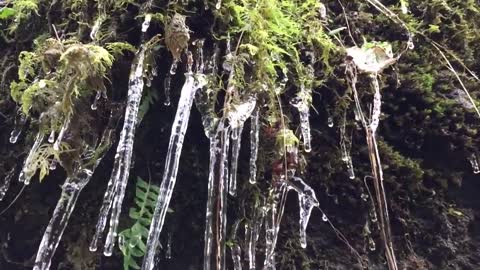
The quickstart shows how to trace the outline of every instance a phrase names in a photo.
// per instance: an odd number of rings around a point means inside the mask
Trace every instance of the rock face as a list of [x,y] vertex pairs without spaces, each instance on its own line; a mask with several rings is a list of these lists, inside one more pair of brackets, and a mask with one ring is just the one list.
[[[94,1],[19,1],[15,4],[0,1],[0,269],[17,270],[33,268],[38,248],[62,190],[61,186],[78,164],[79,149],[95,145],[95,140],[106,128],[117,130],[117,144],[123,119],[113,123],[107,120],[116,107],[123,116],[129,83],[130,68],[136,51],[142,44],[151,50],[144,56],[143,80],[146,82],[141,104],[139,106],[129,180],[126,187],[119,231],[132,225],[127,209],[135,203],[134,179],[138,176],[160,186],[164,171],[164,163],[185,72],[216,74],[194,99],[199,110],[192,109],[178,170],[177,181],[160,238],[155,263],[160,269],[201,269],[204,264],[205,210],[210,192],[208,189],[210,143],[205,135],[214,137],[221,114],[232,115],[247,98],[254,100],[247,115],[253,114],[255,122],[242,118],[243,135],[235,133],[235,196],[226,197],[226,269],[263,269],[267,249],[265,229],[258,223],[263,199],[274,189],[282,190],[282,180],[299,193],[289,175],[310,186],[316,206],[300,241],[299,204],[295,195],[284,195],[285,211],[276,237],[275,259],[277,269],[387,269],[378,201],[372,174],[371,149],[365,140],[365,123],[375,122],[376,145],[381,166],[375,168],[383,174],[391,239],[398,269],[477,269],[480,263],[480,230],[476,224],[480,215],[479,142],[480,116],[476,113],[480,82],[480,11],[475,1],[328,1],[305,15],[316,19],[305,25],[305,34],[321,23],[323,37],[302,43],[305,36],[298,34],[299,42],[290,44],[299,52],[297,69],[275,66],[267,72],[257,72],[256,65],[267,65],[259,56],[266,51],[275,59],[286,40],[291,40],[275,26],[283,25],[292,35],[297,33],[284,23],[293,21],[271,11],[292,10],[318,1],[264,0],[263,4],[277,5],[279,9],[265,7],[245,21],[245,10],[255,10],[254,5],[242,10],[240,5],[257,1],[120,1],[118,4],[98,4]],[[114,151],[108,151],[79,197],[49,269],[122,269],[123,254],[115,248],[111,257],[88,251],[115,157]],[[51,168],[40,184],[37,173],[26,187],[16,179],[42,125],[42,112],[55,108],[62,112],[49,117],[44,143],[51,133],[54,139],[62,129],[64,118],[71,119],[62,140],[71,146],[58,157],[59,167],[50,155],[46,164]],[[12,97],[8,86],[23,81],[49,90],[62,62],[62,54],[69,46],[87,48],[58,80],[65,83],[67,96],[61,88],[30,96],[12,90]],[[112,59],[96,57],[104,46],[116,61],[96,76],[82,72],[90,69],[82,59]],[[31,60],[32,69],[21,69],[22,51],[45,53],[37,60]],[[278,89],[263,91],[270,81],[257,79],[259,75],[274,74]],[[29,100],[34,108],[23,108],[30,114],[26,117],[17,108]],[[265,48],[262,38],[279,37]],[[270,111],[274,107],[282,111],[281,120]],[[74,88],[68,78],[81,78]],[[47,38],[56,45],[42,48]],[[308,137],[309,151],[305,151],[303,140]],[[32,2],[22,10],[19,2]],[[260,35],[252,37],[252,24]],[[256,263],[248,260],[256,253]],[[257,240],[253,231],[260,229]]]

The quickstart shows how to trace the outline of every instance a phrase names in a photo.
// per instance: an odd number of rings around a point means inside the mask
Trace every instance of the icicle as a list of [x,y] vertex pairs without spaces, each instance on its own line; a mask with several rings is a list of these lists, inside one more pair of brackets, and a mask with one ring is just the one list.
[[233,55],[231,49],[231,39],[229,35],[228,34],[226,45],[226,53],[224,62],[222,64],[223,69],[227,72],[232,70],[232,61]]
[[197,108],[201,115],[202,119],[202,123],[204,128],[205,134],[208,138],[215,136],[216,127],[219,121],[215,111],[215,104],[216,100],[208,95],[208,94],[211,89],[207,89],[203,90],[202,89],[197,92],[195,99],[195,103]]
[[204,238],[204,270],[210,270],[211,257],[213,249],[214,243],[213,244],[214,238],[213,231],[214,223],[213,214],[215,206],[214,201],[216,188],[215,181],[215,167],[217,155],[217,144],[216,135],[210,136],[210,163],[209,167],[208,190],[208,197],[206,211],[206,222]]
[[219,44],[216,44],[214,50],[214,52],[212,56],[211,65],[212,74],[216,75],[218,72],[218,58],[220,53],[220,49],[218,45]]
[[250,164],[250,176],[249,181],[251,184],[255,184],[256,182],[257,167],[257,163],[259,143],[260,118],[259,112],[260,110],[258,106],[253,112],[251,118],[250,141],[250,148],[251,152],[249,166]]
[[240,151],[241,143],[241,136],[243,129],[243,123],[241,126],[232,129],[232,161],[230,174],[229,189],[229,194],[233,196],[236,196],[237,184],[237,176],[238,160]]
[[237,233],[241,220],[237,220],[233,226],[231,239],[232,245],[230,246],[234,270],[242,270],[241,255],[241,248],[237,240]]
[[170,73],[171,75],[175,75],[177,70],[178,64],[178,59],[175,59],[175,57],[170,68],[169,74]]
[[149,28],[152,17],[152,15],[150,14],[146,14],[145,17],[144,21],[142,25],[142,30],[141,28],[142,33],[143,33],[147,32],[148,28]]
[[188,74],[192,74],[193,72],[192,67],[193,69],[193,55],[191,51],[187,50],[187,72]]
[[97,36],[98,30],[99,32],[100,27],[104,20],[104,17],[102,16],[98,16],[90,33],[90,39],[93,41],[95,41]]
[[197,53],[197,58],[195,62],[195,72],[198,74],[203,74],[205,66],[204,65],[203,47],[204,45],[205,39],[200,39],[196,41],[195,42]]
[[319,204],[314,191],[311,187],[304,182],[301,178],[297,177],[293,177],[289,183],[289,188],[294,190],[298,193],[300,210],[300,218],[299,222],[300,226],[300,243],[302,248],[306,248],[307,243],[306,242],[306,229],[313,207],[318,207]]
[[69,127],[71,118],[71,115],[67,115],[64,121],[64,123],[53,146],[53,148],[55,151],[59,151],[61,142],[62,142],[64,136],[66,131]]
[[18,138],[21,134],[23,128],[26,123],[27,119],[27,117],[23,113],[21,108],[18,108],[16,114],[14,122],[14,128],[11,133],[10,135],[9,142],[13,144],[17,142]]
[[54,143],[55,137],[55,130],[52,130],[49,136],[48,141],[50,143]]
[[270,203],[267,207],[268,214],[265,221],[265,242],[266,240],[265,253],[264,270],[275,270],[275,248],[278,236],[280,222],[282,217],[285,204],[286,198],[287,189],[284,181],[280,181],[280,183],[276,183],[274,187],[270,190],[269,199]]
[[104,231],[109,211],[112,207],[110,222],[110,228],[105,245],[104,255],[108,256],[111,255],[115,242],[115,238],[117,233],[118,219],[121,211],[121,207],[129,175],[136,124],[138,117],[138,110],[142,94],[144,84],[143,79],[143,65],[145,54],[145,47],[141,47],[132,64],[129,80],[129,84],[127,106],[125,113],[124,122],[116,152],[113,168],[104,198],[97,223],[95,233],[90,246],[90,251],[96,251],[97,247],[97,243]]
[[480,173],[480,169],[478,161],[477,156],[474,152],[469,159],[471,165],[473,170],[473,173],[476,174]]
[[44,139],[44,135],[42,132],[38,132],[33,146],[32,147],[25,161],[21,172],[20,173],[19,177],[19,181],[27,185],[30,183],[30,179],[35,175],[36,170],[32,170],[32,168],[30,168],[31,164],[34,160],[33,160],[36,154]]
[[256,257],[255,255],[256,251],[256,247],[259,236],[259,232],[261,228],[263,221],[265,213],[263,206],[260,206],[257,201],[255,205],[254,213],[252,218],[249,223],[246,223],[245,228],[245,241],[247,244],[247,253],[249,265],[249,270],[255,270],[256,261]]
[[171,101],[170,98],[171,79],[171,75],[169,74],[167,74],[164,80],[164,88],[165,98],[164,105],[166,106],[170,106]]
[[256,103],[256,97],[254,96],[248,96],[245,101],[239,104],[231,104],[229,109],[228,114],[229,123],[232,128],[233,129],[237,128],[241,126],[243,127],[244,122],[250,117],[255,107]]
[[[96,95],[92,104],[91,107],[92,110],[96,110],[97,109],[97,105],[98,101],[102,96],[102,92],[101,91],[97,91]],[[106,93],[105,94],[106,96]]]
[[225,254],[226,232],[226,208],[227,196],[228,174],[228,159],[230,131],[229,127],[225,127],[225,119],[222,119],[218,125],[215,134],[210,137],[210,163],[209,172],[208,193],[205,235],[204,260],[204,270],[218,269],[225,270]]
[[348,174],[350,179],[354,179],[356,177],[355,176],[352,159],[350,153],[351,144],[351,140],[347,139],[346,134],[346,115],[345,113],[342,126],[340,128],[340,145],[342,156],[342,161],[344,161],[347,167]]
[[368,246],[369,246],[369,250],[371,251],[375,251],[376,249],[376,245],[374,240],[372,239],[374,238],[369,237]]
[[0,184],[0,201],[2,201],[8,190],[10,186],[11,180],[13,177],[15,171],[15,167],[13,167],[3,178],[4,180],[2,184]]
[[219,224],[217,224],[217,230],[216,230],[218,242],[217,244],[216,269],[225,270],[225,250],[226,234],[227,218],[226,214],[227,210],[227,195],[226,197],[228,182],[229,156],[230,138],[230,127],[225,127],[221,134],[222,145],[220,158],[219,179],[220,191],[218,195],[220,199],[219,207],[218,211],[219,219]]
[[[310,152],[311,150],[311,143],[310,124],[309,117],[310,117],[308,104],[305,101],[298,97],[293,98],[291,101],[292,106],[296,107],[299,112],[300,118],[300,127],[302,134],[305,152]],[[303,91],[305,90],[300,90]]]
[[172,258],[172,237],[170,232],[168,235],[167,241],[167,245],[166,249],[167,247],[165,258],[168,260]]
[[103,157],[110,147],[112,143],[112,139],[114,134],[115,129],[109,129],[104,131],[98,147],[88,146],[84,153],[82,154],[80,163],[71,176],[67,177],[62,187],[62,192],[52,216],[44,234],[36,256],[34,270],[48,270],[56,249],[57,248],[70,217],[75,207],[78,198],[82,190],[90,180],[93,173]]
[[243,128],[244,122],[249,118],[253,111],[255,107],[256,103],[256,98],[253,96],[248,96],[245,101],[239,104],[232,104],[229,108],[228,115],[229,123],[232,129],[232,139],[233,143],[232,152],[232,168],[230,178],[229,188],[229,192],[232,196],[236,196],[236,182],[237,174],[238,158],[240,150],[241,142],[241,135]]
[[372,117],[370,125],[370,130],[371,128],[372,133],[375,133],[378,127],[381,113],[381,98],[380,89],[378,81],[378,75],[376,74],[372,74],[371,77],[373,86],[375,91],[374,96],[373,104]]
[[249,267],[248,268],[249,270],[252,269],[250,262],[251,261],[255,260],[255,250],[253,247],[252,234],[253,236],[253,228],[254,226],[252,221],[250,221],[245,223],[245,232],[244,241],[246,245],[246,249],[247,255],[245,258],[249,263]]
[[195,78],[190,74],[186,74],[186,80],[182,90],[175,118],[173,124],[165,165],[165,169],[155,210],[150,228],[147,244],[147,248],[142,267],[143,270],[151,270],[154,266],[154,258],[159,238],[160,233],[162,229],[165,217],[176,181],[176,179],[185,133],[187,129],[191,108],[196,90],[202,88],[206,83],[204,76],[198,76]]

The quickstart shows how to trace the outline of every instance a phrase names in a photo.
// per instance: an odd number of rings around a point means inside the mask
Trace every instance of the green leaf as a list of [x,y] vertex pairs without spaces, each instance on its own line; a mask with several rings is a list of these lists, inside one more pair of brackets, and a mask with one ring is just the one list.
[[133,268],[136,269],[140,269],[140,267],[133,258],[129,260],[128,261],[128,266]]
[[136,188],[134,202],[134,206],[129,209],[129,217],[135,221],[133,225],[128,229],[124,230],[120,234],[124,241],[124,244],[119,247],[124,257],[124,269],[139,269],[135,259],[131,256],[139,258],[144,256],[146,249],[146,239],[148,238],[149,230],[149,225],[150,225],[159,191],[159,187],[151,184],[138,177],[136,183]]
[[4,20],[9,18],[10,17],[14,16],[16,13],[14,9],[12,8],[5,7],[1,9],[0,10],[0,20]]

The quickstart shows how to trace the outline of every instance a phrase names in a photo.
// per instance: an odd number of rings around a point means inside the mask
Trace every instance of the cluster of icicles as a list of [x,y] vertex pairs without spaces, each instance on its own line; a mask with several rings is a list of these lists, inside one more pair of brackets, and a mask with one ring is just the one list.
[[[256,184],[257,160],[259,144],[260,120],[259,107],[254,96],[247,96],[240,104],[236,104],[220,119],[203,114],[205,132],[210,140],[210,163],[208,185],[208,197],[206,213],[204,260],[204,269],[226,269],[225,255],[227,223],[226,211],[227,207],[227,193],[234,197],[237,192],[237,169],[243,128],[246,121],[250,118],[250,184]],[[146,48],[142,44],[133,61],[129,79],[128,97],[123,126],[117,148],[112,172],[104,197],[94,235],[90,245],[90,251],[96,251],[108,223],[109,227],[103,249],[104,256],[111,256],[116,242],[119,220],[130,171],[138,112],[144,86],[144,63]],[[204,87],[207,83],[204,73],[203,48],[203,41],[197,41],[197,56],[194,73],[191,68],[193,63],[189,61],[171,133],[161,186],[148,237],[147,248],[142,267],[145,270],[153,270],[160,235],[177,177],[183,142],[196,92]],[[271,187],[268,198],[256,203],[256,211],[248,222],[244,222],[245,232],[245,258],[248,262],[249,269],[255,269],[256,246],[260,229],[264,226],[266,242],[264,269],[275,269],[275,248],[287,193],[290,189],[298,192],[300,211],[300,242],[302,247],[306,247],[306,229],[312,209],[318,205],[315,193],[303,180],[295,176],[295,171],[291,170]],[[109,123],[98,143],[86,144],[73,174],[66,179],[62,187],[62,193],[41,241],[33,270],[46,270],[50,268],[51,261],[81,192],[91,178],[97,166],[112,143],[115,132],[114,124]],[[43,132],[38,132],[33,145],[25,160],[18,179],[27,185],[36,172],[28,170],[35,155],[45,138]],[[302,134],[306,151],[310,151],[310,134],[308,105],[304,104],[295,104],[300,113]],[[242,268],[241,257],[242,250],[236,238],[241,221],[236,221],[232,228],[232,238],[235,244],[230,248],[235,270]],[[64,136],[68,131],[71,119],[71,114],[66,119],[56,139],[53,131],[47,140],[58,150]],[[27,119],[19,112],[14,129],[11,134],[10,142],[15,144]],[[0,188],[0,200],[4,197],[13,176],[13,169]],[[217,71],[216,64],[217,52],[208,64],[212,72]],[[146,16],[141,32],[148,30],[150,17]],[[170,76],[167,75],[165,87],[168,92]],[[195,100],[200,111],[203,104],[201,100]],[[170,70],[170,74],[175,74],[176,61]],[[96,110],[97,95],[91,109]],[[109,121],[114,121],[113,112]]]

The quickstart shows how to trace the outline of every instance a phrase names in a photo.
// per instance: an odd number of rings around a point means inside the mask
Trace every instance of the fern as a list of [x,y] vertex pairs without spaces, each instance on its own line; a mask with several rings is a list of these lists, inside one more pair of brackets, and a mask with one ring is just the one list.
[[150,109],[155,102],[158,101],[159,97],[158,96],[158,92],[153,89],[148,89],[150,90],[145,92],[147,93],[143,96],[142,101],[139,107],[138,116],[138,123],[140,123],[143,119],[146,114]]
[[131,227],[119,233],[119,247],[124,257],[124,262],[123,264],[124,270],[132,269],[140,269],[140,267],[137,263],[137,259],[144,256],[146,249],[146,245],[145,243],[147,239],[150,225],[159,191],[159,187],[146,182],[138,176],[136,184],[135,201],[135,207],[130,208],[129,215],[135,222]]

